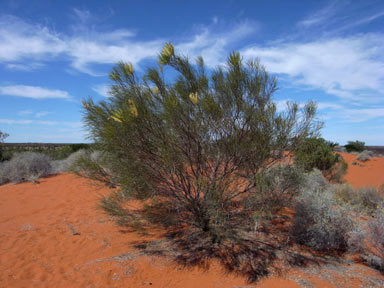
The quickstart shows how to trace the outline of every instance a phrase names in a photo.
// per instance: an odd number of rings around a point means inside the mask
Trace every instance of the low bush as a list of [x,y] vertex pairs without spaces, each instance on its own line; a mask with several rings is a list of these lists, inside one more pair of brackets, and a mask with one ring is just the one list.
[[383,202],[384,202],[384,198],[381,193],[377,188],[372,187],[354,188],[349,185],[333,185],[329,188],[334,195],[339,205],[348,205],[357,212],[361,214],[368,215],[373,215],[378,207],[376,206]]
[[347,149],[343,146],[336,146],[335,148],[334,146],[334,151],[343,153],[347,153]]
[[345,207],[338,205],[334,198],[334,196],[330,191],[331,185],[324,183],[318,172],[315,174],[310,174],[307,179],[307,183],[303,188],[297,202],[293,224],[291,228],[291,234],[297,243],[311,247],[315,250],[328,252],[337,251],[346,251],[355,242],[350,240],[356,236],[357,227],[351,217],[345,217],[350,211]]
[[66,159],[60,160],[56,160],[52,161],[52,171],[55,173],[67,172],[71,172],[72,170],[76,169],[77,162],[82,158],[86,156],[86,150],[79,150],[69,155]]
[[373,155],[373,152],[368,150],[365,150],[363,151],[357,155],[357,160],[362,161],[366,161],[370,160]]
[[365,142],[359,141],[349,141],[347,142],[349,143],[344,146],[347,150],[347,152],[361,152],[365,150]]
[[46,176],[52,173],[51,160],[48,156],[38,153],[28,152],[15,155],[10,161],[3,162],[0,168],[0,185],[9,182],[13,182],[18,183],[26,181],[32,181],[44,176]]
[[301,168],[294,165],[286,164],[279,164],[268,168],[258,175],[257,186],[258,193],[255,193],[243,199],[245,208],[253,206],[251,210],[258,214],[273,213],[283,207],[289,206],[293,197],[296,196],[304,180],[304,174]]
[[307,138],[305,141],[303,146],[298,149],[294,151],[295,157],[295,162],[303,167],[304,167],[305,171],[309,172],[316,168],[322,171],[325,176],[330,180],[338,182],[342,182],[343,175],[345,174],[348,166],[347,165],[340,155],[333,152],[333,148],[329,142],[321,138]]
[[374,255],[369,255],[366,259],[368,263],[373,267],[384,273],[384,206],[377,209],[375,214],[373,218],[369,222],[369,238],[372,242],[372,247]]
[[116,186],[114,180],[112,176],[112,172],[111,168],[109,164],[109,157],[112,157],[104,152],[99,151],[85,150],[81,150],[72,157],[75,159],[71,159],[72,163],[69,168],[69,171],[86,178],[99,181],[105,184],[110,187]]

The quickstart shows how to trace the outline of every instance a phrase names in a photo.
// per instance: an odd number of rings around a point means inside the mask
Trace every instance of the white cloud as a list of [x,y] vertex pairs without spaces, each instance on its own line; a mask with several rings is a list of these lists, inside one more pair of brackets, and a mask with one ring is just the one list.
[[68,92],[61,90],[48,89],[46,88],[36,86],[18,85],[13,85],[9,86],[0,86],[0,94],[5,95],[12,96],[29,98],[38,99],[57,98],[66,99],[70,99]]
[[242,50],[242,55],[246,58],[250,58],[259,57],[269,72],[288,76],[295,84],[316,88],[345,99],[363,100],[369,100],[370,96],[384,93],[384,59],[381,53],[384,49],[384,35],[380,34],[368,34],[366,35],[359,35],[354,37],[323,39],[317,41],[302,43],[298,42],[280,43],[273,46],[253,46]]
[[376,119],[382,117],[384,117],[384,108],[367,108],[363,109],[345,109],[341,111],[341,115],[340,115],[346,122],[353,123],[358,123]]
[[334,1],[327,6],[315,12],[308,16],[304,19],[302,21],[298,22],[298,26],[304,27],[307,28],[315,25],[319,25],[323,23],[333,16],[336,13],[337,9],[337,3],[338,2]]
[[35,112],[35,117],[38,118],[39,118],[43,117],[52,113],[52,112],[45,111],[41,111],[36,113]]
[[43,121],[39,120],[23,119],[17,119],[19,120],[12,119],[8,119],[0,118],[0,123],[4,124],[17,125],[28,125],[32,124],[35,125],[56,126],[63,127],[63,126],[67,127],[71,127],[73,129],[77,129],[82,127],[84,123],[79,122],[59,121]]
[[227,29],[223,32],[214,32],[214,26],[217,22],[215,19],[212,26],[201,26],[198,32],[194,35],[190,41],[187,41],[177,44],[175,48],[183,54],[191,58],[196,58],[198,55],[203,57],[206,65],[210,67],[215,67],[224,62],[229,46],[234,44],[258,30],[259,28],[257,23],[249,21],[245,21]]
[[23,71],[30,71],[38,69],[44,66],[42,63],[35,63],[31,62],[33,63],[24,64],[16,63],[12,63],[6,64],[6,68],[10,70]]
[[29,110],[23,110],[18,112],[17,115],[22,116],[32,115],[37,118],[40,118],[50,114],[52,114],[52,112],[45,111],[35,112],[31,110],[27,109]]
[[31,110],[21,110],[23,111],[19,111],[17,114],[21,116],[29,115],[33,114],[33,111]]
[[107,84],[100,84],[102,85],[97,85],[92,87],[93,92],[94,91],[100,95],[105,97],[109,97],[111,95],[109,94],[110,86]]
[[6,62],[19,61],[28,58],[39,59],[57,55],[61,53],[65,50],[65,43],[54,33],[47,28],[42,26],[29,24],[14,16],[0,16],[0,62]]
[[[100,76],[92,69],[94,64],[113,64],[119,61],[128,61],[135,65],[146,59],[152,59],[156,57],[163,45],[168,39],[157,39],[145,41],[140,41],[135,38],[135,34],[132,30],[124,29],[118,29],[110,31],[102,32],[89,29],[85,24],[91,16],[89,12],[75,9],[74,13],[81,23],[72,29],[74,33],[65,35],[56,33],[47,27],[28,23],[14,16],[0,16],[0,62],[4,62],[8,69],[31,70],[38,68],[44,61],[48,61],[54,57],[65,57],[75,70],[95,76]],[[223,29],[217,18],[213,18],[212,24],[208,26],[199,26],[194,33],[183,40],[177,42],[175,46],[181,52],[191,57],[202,55],[205,59],[208,66],[214,66],[223,61],[228,47],[258,29],[258,23],[247,21]],[[36,62],[24,64],[23,60],[32,60]]]

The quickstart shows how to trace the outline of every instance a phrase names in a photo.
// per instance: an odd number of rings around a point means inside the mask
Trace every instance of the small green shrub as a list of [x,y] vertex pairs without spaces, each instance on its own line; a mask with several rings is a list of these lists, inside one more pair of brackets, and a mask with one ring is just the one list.
[[328,179],[333,180],[340,182],[348,167],[346,162],[342,158],[339,154],[333,153],[333,149],[327,141],[321,138],[307,138],[302,146],[298,149],[294,151],[295,157],[295,162],[303,167],[304,167],[305,171],[309,172],[316,168],[322,171],[323,173]]
[[347,142],[349,143],[344,146],[347,150],[349,152],[361,152],[365,150],[365,142],[359,141],[349,141]]
[[18,183],[26,181],[32,181],[37,179],[48,175],[52,173],[51,160],[49,157],[43,154],[31,152],[27,152],[25,153],[17,154],[9,161],[3,162],[0,168],[0,185],[9,182],[13,182]]
[[3,161],[4,161],[3,151],[2,146],[3,141],[4,143],[5,138],[6,138],[10,135],[6,133],[5,133],[0,130],[0,162]]

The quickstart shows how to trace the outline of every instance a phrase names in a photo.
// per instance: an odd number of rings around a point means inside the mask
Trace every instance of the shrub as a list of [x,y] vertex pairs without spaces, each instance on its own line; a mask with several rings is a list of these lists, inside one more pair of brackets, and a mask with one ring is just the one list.
[[114,180],[112,174],[110,166],[110,160],[111,156],[107,153],[104,153],[100,151],[85,150],[81,150],[74,155],[73,163],[69,167],[69,171],[86,178],[99,181],[105,184],[110,187],[115,187],[116,185]]
[[304,144],[294,151],[295,157],[295,162],[299,165],[304,167],[305,171],[309,172],[316,168],[320,170],[330,179],[340,182],[347,169],[347,164],[340,155],[333,153],[332,147],[330,145],[327,141],[321,138],[308,138],[304,140]]
[[27,152],[25,153],[17,154],[9,161],[3,162],[0,168],[0,174],[1,184],[8,182],[13,182],[18,183],[26,181],[31,181],[50,174],[52,172],[50,163],[51,161],[49,157],[43,154],[31,152]]
[[271,215],[280,209],[280,208],[289,206],[293,197],[295,197],[303,183],[304,179],[304,175],[302,169],[290,164],[278,164],[267,168],[258,175],[257,188],[258,193],[254,193],[243,199],[244,201],[244,207],[253,211],[255,216]]
[[357,160],[362,161],[366,161],[371,160],[369,159],[373,156],[373,152],[368,150],[364,150],[364,151],[358,154],[357,156]]
[[330,188],[332,193],[335,195],[336,199],[340,205],[347,205],[353,208],[357,212],[367,215],[372,215],[375,213],[378,204],[384,202],[384,198],[381,193],[377,188],[372,187],[354,188],[349,185],[332,185]]
[[68,172],[72,172],[76,167],[77,163],[81,158],[85,157],[86,151],[87,150],[79,150],[69,155],[66,159],[60,160],[55,160],[51,162],[52,167],[52,171],[55,173]]
[[293,224],[291,228],[291,234],[294,240],[300,244],[306,245],[316,250],[329,252],[336,251],[346,251],[352,243],[351,238],[355,238],[357,228],[351,217],[345,217],[351,212],[345,207],[337,205],[333,195],[329,190],[331,185],[325,184],[318,173],[311,176],[307,179],[307,185],[302,190],[296,206]]
[[365,150],[365,142],[357,141],[348,141],[348,143],[349,144],[345,145],[345,149],[346,148],[348,152],[361,152]]
[[4,142],[5,138],[6,138],[10,135],[6,133],[5,133],[0,130],[0,162],[4,160],[3,158],[2,143]]
[[342,153],[347,153],[347,149],[343,146],[336,146],[335,148],[334,146],[334,151]]
[[[292,151],[298,148],[304,139],[317,134],[319,126],[314,120],[316,106],[310,102],[300,111],[297,104],[288,103],[285,113],[278,112],[271,98],[276,89],[276,80],[256,61],[250,61],[245,64],[238,53],[232,53],[228,58],[227,65],[207,74],[203,59],[199,57],[196,65],[192,65],[187,58],[175,54],[172,44],[166,44],[159,56],[160,69],[150,67],[142,79],[137,76],[131,64],[121,62],[112,70],[110,77],[115,83],[111,88],[111,97],[97,104],[90,100],[84,101],[85,121],[95,141],[102,151],[110,154],[110,171],[119,186],[130,198],[139,199],[147,198],[147,204],[157,200],[172,204],[172,209],[176,209],[174,227],[194,227],[215,242],[219,242],[224,234],[234,238],[251,213],[242,200],[258,192],[258,176],[264,169],[282,161],[285,151]],[[162,71],[167,67],[173,69],[172,82],[167,83]],[[167,209],[157,209],[165,213],[157,217],[157,221],[167,222]]]
[[375,255],[369,255],[366,259],[369,264],[383,273],[384,273],[384,206],[382,206],[378,209],[377,209],[375,214],[371,221],[369,221],[369,238],[372,242],[372,248]]

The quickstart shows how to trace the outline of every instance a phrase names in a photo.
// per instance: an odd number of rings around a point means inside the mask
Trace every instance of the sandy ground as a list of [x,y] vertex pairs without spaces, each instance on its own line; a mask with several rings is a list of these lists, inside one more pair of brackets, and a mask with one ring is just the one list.
[[[143,255],[134,246],[144,241],[159,239],[160,231],[154,231],[153,235],[141,236],[137,233],[119,228],[97,207],[98,199],[104,194],[109,193],[108,189],[93,186],[90,181],[79,178],[71,174],[63,174],[56,176],[42,179],[37,183],[9,184],[0,187],[0,287],[178,287],[288,287],[384,287],[384,276],[376,271],[354,261],[345,259],[338,263],[330,263],[320,266],[313,265],[302,269],[291,269],[288,273],[263,279],[256,283],[250,284],[242,277],[226,273],[218,263],[212,262],[209,268],[186,268],[175,264],[165,258]],[[346,179],[355,186],[380,185],[384,183],[384,158],[377,158],[364,163],[364,167],[350,165],[355,156],[346,155],[349,165],[349,172]]]
[[[369,161],[363,162],[356,160],[356,155],[352,154],[342,153],[341,154],[348,164],[348,169],[346,177],[345,175],[345,180],[352,185],[356,187],[373,186],[380,187],[378,186],[384,185],[384,157],[372,157]],[[354,161],[357,165],[353,165]]]

